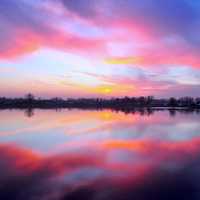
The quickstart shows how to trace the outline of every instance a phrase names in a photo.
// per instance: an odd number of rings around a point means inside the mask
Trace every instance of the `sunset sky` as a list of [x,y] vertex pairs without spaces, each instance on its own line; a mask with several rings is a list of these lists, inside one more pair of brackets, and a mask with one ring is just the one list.
[[0,0],[0,96],[17,97],[30,92],[39,97],[95,97],[107,97],[152,95],[160,97],[200,96],[200,0],[195,0]]

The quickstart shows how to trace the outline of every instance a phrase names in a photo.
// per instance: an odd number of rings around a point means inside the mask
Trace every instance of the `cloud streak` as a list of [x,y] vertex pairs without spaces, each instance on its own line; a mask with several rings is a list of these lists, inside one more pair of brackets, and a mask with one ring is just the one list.
[[[43,8],[44,6],[40,0],[38,4],[30,3],[27,1],[20,0],[20,1],[13,0],[5,1],[3,0],[0,5],[1,15],[0,13],[1,27],[1,32],[0,39],[1,43],[0,52],[0,58],[3,59],[15,58],[21,55],[33,52],[39,49],[39,48],[48,47],[70,52],[76,52],[83,53],[86,49],[88,53],[92,53],[96,49],[103,51],[102,38],[97,39],[93,39],[85,38],[73,33],[69,30],[63,31],[59,25],[57,26],[55,25],[59,17],[54,14],[54,17],[48,10]],[[12,13],[12,15],[9,14]]]

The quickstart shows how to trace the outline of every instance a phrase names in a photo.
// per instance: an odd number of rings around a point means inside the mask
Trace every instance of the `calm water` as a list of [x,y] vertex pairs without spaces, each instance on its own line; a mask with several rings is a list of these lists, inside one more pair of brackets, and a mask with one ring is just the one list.
[[153,113],[148,113],[138,112],[127,114],[120,112],[114,112],[107,110],[102,111],[80,110],[36,110],[32,111],[14,110],[2,110],[0,113],[0,199],[3,200],[67,200],[75,199],[83,200],[87,199],[102,200],[126,200],[133,199],[140,200],[153,199],[151,200],[162,199],[166,200],[173,199],[200,199],[200,115],[198,112],[188,113],[181,112],[157,111]]

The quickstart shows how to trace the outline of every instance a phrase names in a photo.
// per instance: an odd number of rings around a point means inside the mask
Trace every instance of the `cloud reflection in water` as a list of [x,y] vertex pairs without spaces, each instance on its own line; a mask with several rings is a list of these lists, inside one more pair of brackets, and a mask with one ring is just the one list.
[[[170,117],[169,113],[165,112],[156,112],[152,115],[148,116],[141,115],[138,113],[126,115],[123,113],[114,113],[110,111],[80,111],[76,110],[55,112],[56,111],[44,111],[38,110],[32,118],[28,118],[20,111],[1,111],[0,120],[0,138],[1,142],[0,147],[0,199],[7,200],[74,200],[78,199],[105,200],[111,199],[122,200],[137,199],[135,200],[158,199],[164,200],[167,199],[199,199],[199,183],[200,179],[199,172],[200,160],[199,156],[200,150],[200,128],[198,124],[199,116],[191,113],[189,115],[177,113],[175,117]],[[12,127],[8,125],[12,123]]]

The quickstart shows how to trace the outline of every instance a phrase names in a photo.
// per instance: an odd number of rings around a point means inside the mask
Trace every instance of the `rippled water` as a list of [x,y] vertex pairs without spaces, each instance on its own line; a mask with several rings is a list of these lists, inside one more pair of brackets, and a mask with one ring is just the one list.
[[122,112],[116,112],[108,110],[97,111],[91,110],[36,110],[32,111],[14,110],[0,110],[0,199],[4,200],[11,199],[27,200],[31,199],[42,200],[89,199],[100,200],[131,199],[142,200],[150,199],[154,200],[159,199],[200,199],[200,116],[199,112],[166,111],[144,112],[143,111],[126,114]]

